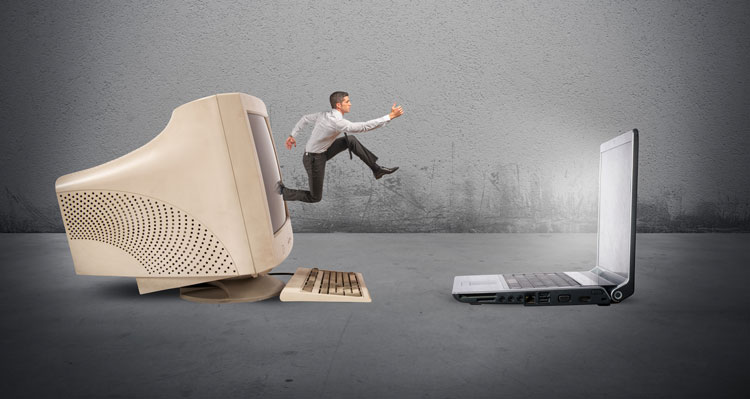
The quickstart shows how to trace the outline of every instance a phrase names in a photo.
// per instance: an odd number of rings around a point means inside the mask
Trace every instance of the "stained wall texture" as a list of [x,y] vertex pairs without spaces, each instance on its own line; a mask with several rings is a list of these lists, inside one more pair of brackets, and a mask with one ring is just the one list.
[[596,229],[598,145],[631,127],[640,129],[639,231],[683,231],[750,230],[750,83],[750,7],[743,1],[658,1],[579,2],[477,1],[348,2],[334,1],[256,3],[219,0],[210,2],[140,1],[3,2],[0,13],[1,141],[0,232],[63,231],[54,191],[56,177],[103,163],[139,148],[162,130],[175,107],[203,96],[226,92],[246,92],[266,102],[287,186],[308,186],[301,159],[309,129],[292,152],[281,145],[301,115],[328,109],[327,96],[336,89],[349,91],[353,105],[349,120],[365,120],[386,114],[393,101],[403,105],[407,113],[384,128],[358,136],[388,166],[401,166],[397,174],[375,181],[363,163],[342,154],[328,164],[323,202],[315,204],[289,203],[295,231],[408,232],[590,232]]

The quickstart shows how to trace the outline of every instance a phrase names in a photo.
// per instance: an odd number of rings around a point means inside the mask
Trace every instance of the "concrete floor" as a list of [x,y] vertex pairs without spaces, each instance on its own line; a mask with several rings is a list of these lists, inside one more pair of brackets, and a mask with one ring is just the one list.
[[4,397],[176,397],[180,398],[237,397],[387,398],[392,397],[446,398],[545,397],[696,397],[742,396],[749,366],[750,304],[745,282],[750,280],[750,235],[637,235],[637,286],[634,297],[611,307],[581,306],[548,308],[507,305],[472,306],[455,301],[450,294],[454,275],[528,271],[567,271],[588,269],[595,258],[595,235],[481,234],[297,234],[292,255],[274,271],[291,272],[303,265],[362,272],[374,299],[371,304],[280,303],[277,298],[258,303],[207,305],[180,300],[176,290],[140,296],[133,278],[75,276],[65,236],[61,234],[0,234],[0,260],[4,273],[1,295],[3,356],[0,391]]

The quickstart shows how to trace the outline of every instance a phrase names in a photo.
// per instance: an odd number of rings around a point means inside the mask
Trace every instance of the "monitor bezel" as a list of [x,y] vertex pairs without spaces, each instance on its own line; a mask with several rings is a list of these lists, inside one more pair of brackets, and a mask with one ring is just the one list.
[[[599,173],[598,207],[597,234],[597,253],[595,273],[611,280],[619,280],[611,292],[611,296],[614,301],[618,302],[632,295],[634,291],[635,267],[636,230],[637,214],[637,191],[638,169],[638,152],[639,134],[638,129],[633,129],[600,145]],[[631,151],[631,170],[632,168],[631,178],[630,234],[629,263],[628,276],[623,276],[600,265],[599,261],[600,255],[600,239],[602,218],[601,217],[601,194],[602,154],[607,151],[632,142]]]
[[[245,108],[247,114],[263,117],[270,137],[273,145],[274,155],[276,159],[276,165],[281,179],[283,180],[278,154],[270,124],[270,120],[269,115]],[[283,230],[284,226],[289,222],[290,216],[288,205],[285,200],[281,199],[284,203],[285,215],[285,219],[276,231],[272,231],[272,235],[275,237]],[[252,138],[252,129],[249,118],[246,118],[246,122],[248,130]],[[268,214],[269,220],[269,224],[272,228],[273,224],[271,219],[270,208]],[[256,151],[256,158],[258,158],[258,168],[261,169],[259,158],[257,152],[257,148],[253,147]]]

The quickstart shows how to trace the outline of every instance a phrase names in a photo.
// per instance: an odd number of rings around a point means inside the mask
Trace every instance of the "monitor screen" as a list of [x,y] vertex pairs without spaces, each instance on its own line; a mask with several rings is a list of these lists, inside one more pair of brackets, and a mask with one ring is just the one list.
[[632,232],[633,178],[633,138],[616,142],[609,148],[602,148],[600,163],[600,177],[598,243],[597,266],[627,278],[630,270],[631,236]]
[[269,208],[272,227],[274,233],[278,231],[283,225],[286,220],[286,210],[283,198],[276,190],[276,185],[281,179],[273,142],[267,123],[266,118],[260,115],[248,113],[250,125],[258,157]]

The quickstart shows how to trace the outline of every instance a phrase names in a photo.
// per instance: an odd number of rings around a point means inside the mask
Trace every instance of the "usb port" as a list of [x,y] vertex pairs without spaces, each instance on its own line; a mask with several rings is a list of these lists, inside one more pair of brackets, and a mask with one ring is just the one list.
[[570,302],[571,298],[571,296],[567,294],[563,294],[558,296],[558,302],[564,303],[566,302]]
[[580,296],[579,299],[582,302],[590,302],[591,298],[590,296]]

